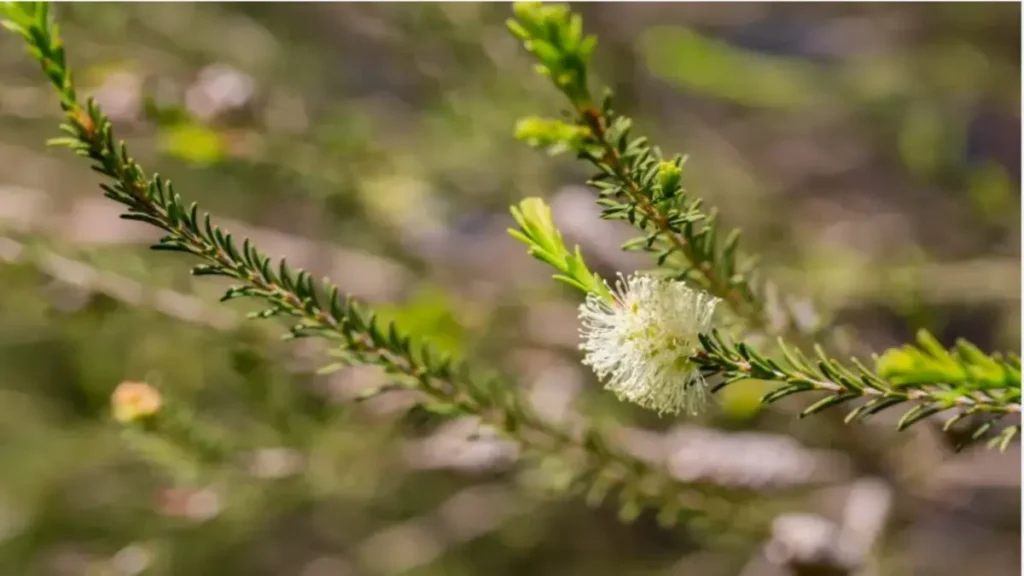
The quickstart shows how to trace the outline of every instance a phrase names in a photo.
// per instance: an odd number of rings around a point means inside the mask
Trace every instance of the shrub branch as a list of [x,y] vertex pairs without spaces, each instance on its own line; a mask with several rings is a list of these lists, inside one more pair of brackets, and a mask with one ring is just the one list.
[[621,518],[631,521],[645,508],[657,509],[659,520],[669,526],[682,517],[698,517],[707,524],[728,524],[730,534],[759,529],[771,516],[767,509],[761,523],[736,520],[737,506],[743,505],[742,494],[705,483],[686,483],[675,480],[661,465],[653,465],[612,444],[595,426],[588,426],[580,433],[570,432],[537,417],[508,383],[494,376],[478,377],[466,364],[436,354],[428,344],[416,344],[393,323],[382,326],[371,311],[343,293],[330,280],[315,281],[307,271],[290,269],[284,259],[275,264],[246,238],[239,248],[233,236],[213,224],[210,216],[193,203],[186,207],[170,182],[157,175],[149,176],[130,156],[124,143],[115,140],[111,123],[92,99],[80,104],[60,37],[46,3],[0,3],[0,23],[25,39],[29,51],[37,60],[57,91],[66,121],[60,127],[67,136],[51,141],[93,161],[93,169],[111,180],[101,185],[106,197],[127,207],[121,218],[145,222],[166,232],[153,249],[188,253],[204,261],[193,269],[194,275],[227,277],[239,283],[227,290],[221,301],[247,296],[265,302],[266,308],[249,316],[256,318],[284,317],[292,319],[288,337],[320,337],[337,343],[349,364],[379,365],[397,381],[377,393],[397,387],[417,391],[426,396],[422,406],[440,414],[474,416],[541,458],[557,458],[571,471],[562,488],[587,494],[588,504],[601,503],[610,492],[616,492]]

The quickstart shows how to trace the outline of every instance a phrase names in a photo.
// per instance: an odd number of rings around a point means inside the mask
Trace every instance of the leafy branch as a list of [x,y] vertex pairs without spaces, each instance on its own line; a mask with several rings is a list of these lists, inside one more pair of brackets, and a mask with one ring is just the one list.
[[[598,106],[588,86],[588,64],[597,40],[583,33],[582,18],[566,6],[517,3],[507,27],[538,60],[537,69],[565,95],[572,106],[570,122],[555,119],[525,118],[517,125],[517,136],[534,146],[545,147],[552,153],[572,150],[600,171],[589,183],[597,189],[604,219],[627,220],[644,234],[627,242],[622,248],[651,252],[659,265],[677,269],[672,277],[696,285],[720,299],[754,331],[803,336],[790,319],[786,326],[777,326],[767,309],[767,285],[758,277],[754,257],[743,255],[738,248],[740,232],[733,229],[720,244],[715,211],[702,213],[701,200],[687,193],[681,185],[684,158],[678,155],[668,160],[643,137],[631,138],[632,120],[613,110],[608,92]],[[767,393],[761,401],[769,403],[798,392],[823,391],[830,394],[801,412],[803,417],[862,397],[869,400],[846,417],[847,422],[905,403],[913,404],[898,421],[901,430],[930,416],[952,410],[944,425],[945,430],[969,416],[978,416],[981,422],[973,427],[972,439],[983,437],[1005,415],[1020,412],[1020,358],[988,356],[969,343],[960,342],[951,354],[926,333],[919,335],[919,347],[888,351],[878,362],[877,373],[859,365],[853,371],[826,357],[817,345],[819,360],[816,366],[778,342],[789,364],[781,365],[758,354],[746,344],[731,344],[716,333],[699,337],[702,348],[690,359],[710,375],[722,375],[725,383],[752,378],[782,383],[782,387]],[[531,253],[569,275],[583,264],[566,265],[561,256],[531,246]],[[1005,447],[1020,429],[1018,424],[1001,430],[990,442]],[[573,262],[583,260],[577,248]]]
[[610,297],[609,289],[603,281],[589,270],[584,261],[579,246],[575,246],[573,252],[569,252],[565,245],[560,232],[554,224],[551,208],[540,198],[527,198],[522,201],[518,207],[511,207],[512,214],[521,230],[509,229],[508,234],[526,245],[530,255],[550,265],[560,272],[555,279],[581,290],[585,293],[591,292]]
[[[762,396],[761,403],[770,404],[793,394],[823,391],[826,395],[799,413],[803,417],[861,399],[866,400],[849,413],[844,422],[863,420],[884,410],[901,405],[910,405],[897,421],[897,428],[901,431],[934,415],[950,411],[943,425],[944,432],[967,417],[976,416],[981,420],[971,427],[971,441],[983,438],[1004,417],[1021,412],[1021,364],[1018,355],[988,355],[962,339],[950,352],[925,330],[918,333],[918,345],[889,350],[876,360],[877,370],[871,370],[854,358],[850,368],[827,356],[821,346],[814,346],[817,359],[814,363],[779,337],[778,343],[785,360],[780,362],[764,356],[746,343],[733,343],[714,329],[710,334],[698,334],[699,348],[679,352],[680,358],[700,367],[707,377],[719,377],[722,381],[711,390],[717,391],[737,381],[755,379],[774,382],[782,385]],[[529,253],[561,272],[556,277],[588,294],[595,293],[608,299],[606,284],[588,270],[579,247],[569,253],[552,219],[550,208],[539,198],[527,198],[511,210],[521,230],[509,230],[510,234],[528,246]],[[1021,429],[1019,424],[1000,429],[987,444],[1004,450]]]
[[[728,522],[734,531],[755,526],[733,526],[737,494],[725,499],[719,488],[706,484],[678,482],[665,470],[616,447],[592,426],[577,434],[559,428],[536,416],[509,384],[494,376],[478,377],[466,364],[443,357],[425,343],[416,343],[392,322],[382,326],[371,310],[344,294],[327,278],[317,283],[307,271],[291,269],[283,259],[275,264],[246,238],[239,247],[232,235],[213,224],[209,214],[201,211],[196,203],[186,206],[167,179],[147,173],[131,158],[124,143],[115,140],[111,123],[92,99],[80,104],[65,52],[47,3],[0,3],[0,23],[25,39],[28,49],[57,90],[65,120],[61,127],[66,136],[50,141],[92,161],[92,168],[110,180],[101,185],[106,197],[126,207],[122,218],[144,222],[166,232],[153,249],[186,253],[204,261],[193,268],[193,275],[226,277],[238,283],[227,290],[221,301],[244,297],[261,300],[267,307],[250,315],[255,318],[285,317],[291,320],[288,338],[320,337],[336,344],[348,363],[381,366],[395,381],[379,393],[396,387],[412,390],[424,396],[423,406],[441,414],[474,416],[541,457],[562,459],[571,468],[565,489],[587,492],[590,504],[600,503],[611,491],[617,491],[622,519],[634,519],[642,508],[656,508],[663,523],[672,524],[684,515],[701,517],[706,522]],[[546,247],[560,246],[560,238],[547,237]]]
[[758,280],[755,260],[739,251],[740,232],[734,229],[720,243],[716,211],[703,213],[701,200],[690,195],[681,185],[684,156],[667,159],[643,137],[631,137],[633,120],[613,110],[611,94],[606,92],[600,104],[595,101],[588,86],[587,64],[596,44],[596,38],[582,34],[582,18],[563,5],[545,5],[530,2],[514,4],[515,18],[506,22],[509,28],[538,60],[537,71],[550,79],[572,104],[572,124],[552,119],[526,118],[517,126],[517,136],[533,145],[548,147],[553,153],[570,148],[600,171],[589,183],[598,190],[603,219],[626,220],[644,234],[625,243],[623,249],[645,251],[654,254],[658,266],[673,264],[675,278],[693,283],[720,298],[753,329],[770,330],[772,323],[765,308],[764,285]]
[[[971,440],[977,440],[988,434],[1000,419],[1021,412],[1020,398],[1021,368],[1019,357],[987,356],[965,342],[960,342],[954,352],[946,351],[927,331],[920,331],[918,339],[919,345],[889,351],[876,361],[879,369],[874,371],[852,358],[853,369],[827,356],[820,347],[815,347],[816,361],[811,361],[798,350],[789,347],[779,338],[779,344],[785,359],[781,362],[765,357],[744,343],[732,343],[716,331],[699,337],[703,348],[692,357],[692,361],[711,373],[722,376],[723,380],[715,390],[737,381],[753,378],[778,382],[784,385],[767,393],[761,401],[768,404],[798,393],[823,391],[826,395],[803,410],[800,418],[861,399],[866,400],[844,417],[847,423],[864,419],[890,408],[910,404],[897,421],[897,429],[901,431],[925,419],[949,411],[943,426],[944,432],[968,416],[978,416],[982,420],[972,427]],[[1018,424],[1004,427],[988,441],[988,446],[1004,450],[1021,430]],[[909,362],[910,358],[921,360],[917,365]]]

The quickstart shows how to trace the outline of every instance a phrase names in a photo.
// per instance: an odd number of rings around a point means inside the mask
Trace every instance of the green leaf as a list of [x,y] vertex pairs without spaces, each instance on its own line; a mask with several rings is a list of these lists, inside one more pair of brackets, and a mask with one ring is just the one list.
[[913,407],[901,416],[897,424],[897,429],[901,431],[904,430],[917,422],[942,411],[944,408],[940,406],[930,406],[922,404]]
[[648,29],[641,37],[639,43],[641,53],[648,67],[654,75],[697,92],[751,106],[785,109],[805,109],[823,95],[821,89],[824,71],[818,67],[799,59],[768,56],[704,36],[686,28],[661,26]]
[[987,355],[972,344],[962,339],[958,341],[952,352],[948,351],[927,331],[921,330],[918,334],[916,347],[911,345],[888,350],[876,360],[877,374],[898,386],[915,386],[932,383],[944,383],[968,386],[969,389],[982,390],[1006,387],[1020,389],[1019,369],[995,356]]
[[227,143],[224,137],[211,128],[195,123],[188,123],[170,126],[161,129],[158,134],[158,145],[162,151],[185,160],[198,164],[213,164],[225,159],[227,152]]
[[586,127],[569,124],[561,120],[536,117],[525,117],[518,121],[515,128],[515,138],[535,148],[545,148],[549,154],[555,155],[570,151],[577,152],[584,150],[589,133]]
[[827,397],[820,400],[812,404],[803,410],[800,414],[801,418],[818,413],[826,409],[847,402],[861,396],[858,392],[848,392]]
[[533,257],[551,266],[561,273],[553,277],[586,293],[596,293],[610,299],[611,295],[603,281],[590,271],[583,260],[581,251],[577,245],[573,252],[569,252],[553,219],[551,208],[541,198],[531,197],[521,201],[519,205],[510,208],[513,217],[520,226],[520,230],[509,229],[508,232],[512,237],[528,246],[528,253]]
[[812,390],[814,389],[813,385],[805,383],[796,383],[783,386],[764,395],[761,400],[762,403],[767,404],[773,403],[787,396],[798,393]]

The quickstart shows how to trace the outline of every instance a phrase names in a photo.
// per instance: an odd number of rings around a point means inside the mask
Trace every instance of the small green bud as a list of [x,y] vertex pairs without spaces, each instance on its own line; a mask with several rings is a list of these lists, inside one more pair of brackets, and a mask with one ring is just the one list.
[[672,194],[678,187],[681,180],[682,170],[674,162],[666,161],[662,161],[659,165],[659,171],[658,176],[661,189],[665,195]]

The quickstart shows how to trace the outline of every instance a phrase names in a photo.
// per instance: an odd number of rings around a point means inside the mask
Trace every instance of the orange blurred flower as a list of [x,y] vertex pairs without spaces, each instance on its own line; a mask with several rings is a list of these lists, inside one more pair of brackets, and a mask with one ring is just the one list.
[[150,416],[159,411],[162,401],[159,391],[149,384],[142,382],[125,381],[118,385],[112,395],[112,407],[114,418],[120,422],[126,423]]

